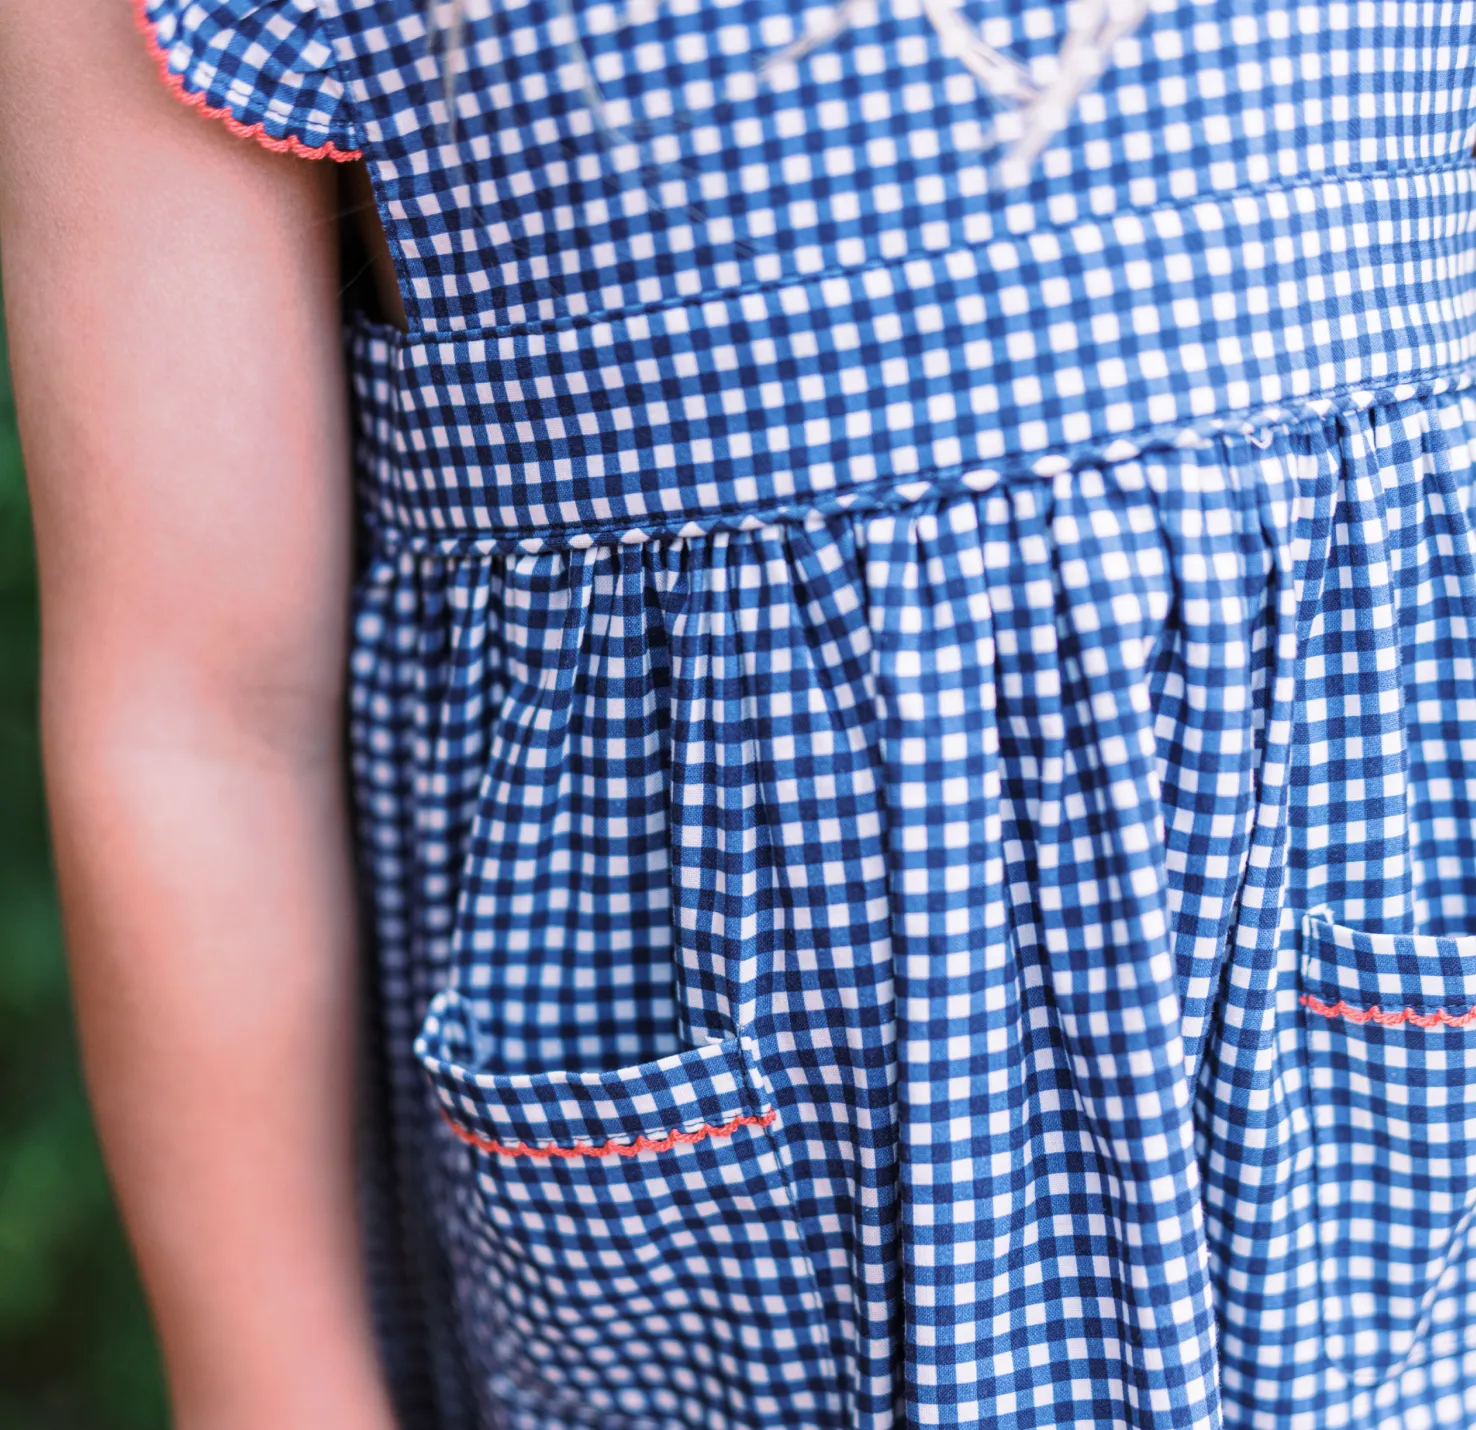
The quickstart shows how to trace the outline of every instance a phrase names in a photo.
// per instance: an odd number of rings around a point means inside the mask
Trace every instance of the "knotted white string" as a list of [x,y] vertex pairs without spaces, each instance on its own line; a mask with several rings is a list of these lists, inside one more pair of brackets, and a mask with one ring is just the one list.
[[1022,106],[1022,132],[1008,150],[1001,164],[1001,179],[1008,187],[1025,183],[1041,153],[1069,120],[1083,94],[1096,84],[1109,65],[1115,43],[1138,28],[1152,0],[1081,0],[1071,19],[1052,80]]
[[[941,41],[943,52],[963,64],[986,95],[1019,114],[1019,132],[1006,149],[999,166],[999,178],[1007,188],[1026,183],[1041,153],[1068,122],[1082,95],[1098,81],[1110,62],[1113,45],[1140,25],[1152,0],[1076,0],[1054,73],[1044,85],[1037,85],[1021,62],[989,45],[958,12],[958,0],[921,0],[923,11]],[[426,0],[426,23],[432,54],[438,51],[449,138],[455,144],[455,86],[464,27],[466,0]],[[853,24],[862,0],[839,0],[821,24],[765,60],[758,70],[761,77],[770,75],[781,66],[796,63],[837,38]],[[604,102],[581,44],[575,44],[586,73],[586,87],[603,128],[611,130],[604,114]],[[628,0],[626,19],[634,25],[654,18],[661,0]]]
[[[1019,131],[1000,161],[1000,179],[1007,187],[1025,183],[1041,153],[1069,119],[1083,93],[1094,85],[1108,66],[1114,44],[1139,26],[1152,0],[1076,0],[1054,74],[1046,85],[1037,85],[1021,62],[986,43],[958,12],[958,0],[920,0],[925,15],[939,37],[944,53],[962,62],[988,97],[1019,112]],[[783,64],[795,63],[834,39],[851,24],[860,0],[840,0],[822,24],[769,58],[759,72],[766,75]]]
[[[427,49],[433,58],[439,53],[438,65],[442,87],[442,96],[446,117],[447,141],[454,147],[456,143],[456,117],[455,104],[457,75],[460,64],[465,21],[465,0],[425,0],[424,22],[427,34]],[[441,10],[449,10],[449,17],[444,25],[439,22]]]

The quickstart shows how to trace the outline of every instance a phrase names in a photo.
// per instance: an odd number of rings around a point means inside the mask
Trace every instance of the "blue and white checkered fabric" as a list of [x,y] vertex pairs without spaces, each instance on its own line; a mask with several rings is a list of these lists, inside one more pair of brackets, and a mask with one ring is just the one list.
[[274,4],[245,0],[180,4],[173,0],[131,0],[165,70],[182,95],[216,113],[222,114],[270,146],[318,157],[353,155],[359,148],[351,113],[345,103],[345,87],[333,64],[333,52],[314,0],[277,0]]
[[[1001,183],[991,107],[916,0],[804,10],[789,0],[467,0],[428,34],[421,0],[152,0],[256,106],[284,105],[244,27],[283,24],[331,44],[342,118],[369,160],[410,321],[405,334],[359,319],[350,328],[365,536],[352,661],[352,731],[380,1047],[369,1233],[391,1375],[415,1430],[874,1430],[982,1425],[1005,1430],[1419,1430],[1476,1423],[1476,394],[1476,5],[1157,0],[1021,187]],[[952,12],[1047,83],[1074,9],[1040,0],[960,0]]]

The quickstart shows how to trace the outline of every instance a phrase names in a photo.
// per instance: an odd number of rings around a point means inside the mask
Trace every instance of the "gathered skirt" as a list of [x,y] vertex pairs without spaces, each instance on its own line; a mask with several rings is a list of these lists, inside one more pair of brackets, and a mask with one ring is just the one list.
[[1176,450],[877,508],[683,537],[498,554],[373,534],[356,613],[352,727],[388,1046],[407,1050],[400,1088],[455,1321],[470,1417],[509,1428],[1012,1425],[1468,1425],[1476,1415],[1476,1287],[1468,1241],[1476,1194],[1476,558],[1472,521],[1476,401],[1458,380]]

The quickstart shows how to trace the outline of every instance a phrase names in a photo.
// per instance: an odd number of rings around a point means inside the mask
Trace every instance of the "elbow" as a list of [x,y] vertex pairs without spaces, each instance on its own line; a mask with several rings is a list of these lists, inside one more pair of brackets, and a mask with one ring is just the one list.
[[259,769],[304,777],[339,771],[343,759],[343,662],[336,652],[323,652],[317,660],[306,660],[299,651],[231,659],[212,652],[187,656],[160,650],[136,651],[131,657],[80,649],[57,651],[48,643],[42,649],[42,727],[47,767],[52,775],[74,768],[96,778],[100,768],[163,760]]

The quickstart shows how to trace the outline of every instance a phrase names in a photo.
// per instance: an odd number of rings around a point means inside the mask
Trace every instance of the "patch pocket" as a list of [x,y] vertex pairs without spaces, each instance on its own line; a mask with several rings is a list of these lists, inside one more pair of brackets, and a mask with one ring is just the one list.
[[750,1041],[737,1037],[629,1068],[595,1073],[496,1074],[494,1051],[480,1045],[467,1001],[448,990],[435,999],[415,1047],[450,1129],[450,1236],[471,1344],[467,1348],[491,1401],[541,1418],[537,1423],[611,1426],[818,1427],[835,1423],[836,1374],[816,1283],[781,1160],[776,1110]]
[[1329,1364],[1358,1388],[1377,1386],[1398,1375],[1422,1344],[1439,1298],[1460,1275],[1476,1215],[1476,938],[1368,934],[1335,924],[1328,909],[1319,907],[1304,919],[1300,999],[1306,1018],[1311,1110],[1316,1148],[1320,1277],[1325,1352]]

